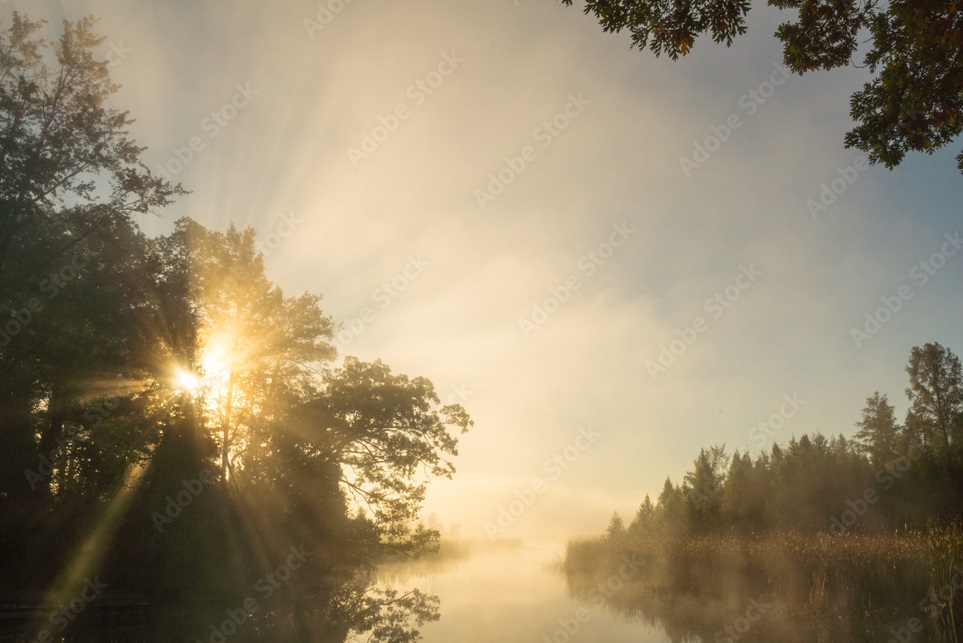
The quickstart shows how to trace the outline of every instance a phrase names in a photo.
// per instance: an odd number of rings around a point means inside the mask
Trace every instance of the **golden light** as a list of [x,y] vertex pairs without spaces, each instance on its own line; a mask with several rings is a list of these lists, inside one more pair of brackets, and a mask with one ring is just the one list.
[[237,359],[233,357],[227,348],[227,342],[219,337],[207,343],[200,352],[195,369],[190,369],[180,366],[174,366],[171,382],[175,389],[188,393],[218,396],[229,379],[232,371],[237,365]]
[[210,341],[202,349],[199,361],[200,365],[200,370],[205,378],[218,382],[225,380],[230,374],[234,360],[227,348],[227,341],[222,338],[215,338]]
[[190,393],[196,392],[201,386],[201,381],[195,374],[185,369],[179,368],[177,371],[174,379],[176,387]]

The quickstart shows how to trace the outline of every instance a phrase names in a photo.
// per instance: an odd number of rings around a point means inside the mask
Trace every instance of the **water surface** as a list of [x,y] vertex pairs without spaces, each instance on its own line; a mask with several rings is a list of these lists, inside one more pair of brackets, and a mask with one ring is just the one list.
[[555,569],[564,552],[564,544],[530,542],[513,545],[475,547],[461,559],[444,561],[421,561],[391,565],[382,569],[381,580],[388,586],[404,589],[416,587],[441,598],[441,620],[425,625],[422,631],[426,643],[477,642],[498,641],[502,643],[564,643],[571,641],[626,643],[669,643],[670,639],[662,632],[633,619],[623,617],[593,603],[577,601],[569,596],[564,576]]

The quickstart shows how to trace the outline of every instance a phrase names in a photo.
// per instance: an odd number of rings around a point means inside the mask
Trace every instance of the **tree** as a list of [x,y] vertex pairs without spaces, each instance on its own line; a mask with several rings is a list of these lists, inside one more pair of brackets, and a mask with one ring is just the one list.
[[[6,277],[10,271],[38,274],[58,255],[62,255],[88,235],[112,221],[163,206],[184,190],[152,175],[139,159],[142,148],[128,137],[129,114],[109,107],[108,101],[119,87],[110,81],[107,61],[97,58],[95,52],[105,39],[93,32],[96,21],[92,18],[63,23],[63,34],[57,42],[40,40],[34,34],[44,23],[32,21],[13,11],[11,24],[0,36],[0,150],[5,168],[0,177],[0,207],[3,221],[0,225],[0,276]],[[36,256],[23,252],[32,229],[58,215],[66,227],[54,252]]]
[[625,537],[626,531],[622,518],[616,511],[610,520],[608,527],[606,529],[606,535],[609,540],[619,540]]
[[[12,26],[0,32],[0,306],[0,564],[3,590],[40,592],[54,600],[69,600],[79,579],[101,573],[111,592],[150,597],[141,625],[160,640],[189,640],[250,599],[251,587],[263,587],[282,561],[304,570],[267,592],[277,598],[246,618],[244,640],[339,640],[367,630],[381,640],[414,641],[421,623],[437,618],[437,598],[413,590],[403,595],[376,588],[375,564],[388,549],[414,556],[433,547],[439,534],[416,523],[428,478],[453,474],[457,443],[452,429],[467,430],[472,421],[460,405],[442,406],[429,380],[392,373],[386,365],[350,359],[333,369],[332,322],[321,310],[319,295],[287,296],[266,277],[253,230],[215,232],[184,218],[168,236],[147,240],[130,217],[163,205],[183,191],[151,176],[139,161],[140,148],[127,138],[128,115],[106,106],[115,88],[94,51],[103,40],[92,33],[93,19],[64,23],[64,37],[52,44],[33,37],[40,25],[13,13]],[[79,632],[80,618],[68,638],[103,638],[102,633]]]
[[656,507],[652,502],[649,495],[646,494],[642,503],[637,511],[635,516],[628,529],[629,533],[634,535],[647,534],[650,532],[654,524],[656,513]]
[[341,482],[348,495],[372,514],[391,546],[405,548],[414,542],[438,535],[436,530],[430,534],[412,533],[411,527],[418,515],[428,476],[449,477],[455,472],[450,457],[458,454],[456,432],[465,433],[473,423],[461,405],[440,405],[432,383],[424,378],[412,378],[394,373],[382,362],[367,363],[349,356],[342,366],[328,374],[318,395],[306,408],[314,415],[308,430],[324,438],[318,455],[336,462],[341,468]]
[[684,512],[683,491],[674,485],[668,477],[664,484],[657,501],[658,514],[662,527],[668,534],[673,535],[683,532],[686,527],[686,517]]
[[[82,410],[77,402],[80,384],[109,369],[117,371],[117,360],[138,352],[127,341],[132,339],[131,319],[144,309],[135,276],[142,273],[143,244],[131,221],[131,215],[162,207],[183,190],[151,175],[139,160],[142,149],[128,137],[129,115],[108,106],[117,88],[109,79],[107,60],[98,59],[95,51],[104,40],[93,32],[95,20],[65,21],[59,41],[46,41],[35,36],[42,25],[13,12],[9,26],[0,32],[0,201],[0,369],[3,379],[0,395],[0,500],[24,504],[32,488],[24,479],[24,471],[32,469],[62,436],[63,423]],[[49,411],[40,428],[37,405]]]
[[690,515],[690,525],[697,530],[710,529],[718,525],[721,515],[725,478],[729,464],[729,458],[723,445],[701,449],[693,464],[693,470],[685,475],[683,490],[685,503]]
[[885,465],[899,456],[899,443],[900,429],[896,422],[893,406],[889,404],[886,395],[881,395],[878,391],[866,399],[866,405],[862,412],[861,420],[856,423],[858,430],[854,437],[858,445],[859,451],[867,455],[875,466]]
[[[722,513],[723,521],[747,532],[761,529],[764,525],[765,511],[765,497],[771,490],[769,485],[765,484],[764,477],[766,473],[765,461],[761,460],[759,466],[754,465],[747,451],[735,453],[732,458],[726,480],[722,502]],[[765,458],[765,453],[759,458]]]
[[217,448],[221,481],[243,491],[251,486],[295,487],[313,480],[333,481],[371,517],[385,542],[410,553],[420,551],[437,538],[437,530],[420,530],[415,526],[429,476],[450,477],[455,470],[449,456],[457,455],[457,440],[452,430],[468,431],[472,421],[460,405],[441,405],[430,380],[395,374],[382,362],[367,363],[350,356],[337,369],[326,366],[334,357],[332,321],[321,312],[319,295],[287,296],[265,276],[262,257],[255,249],[255,230],[214,232],[189,219],[179,220],[170,242],[161,244],[177,262],[184,262],[189,277],[185,295],[196,327],[196,345],[184,354],[165,355],[167,378],[189,377],[189,393],[204,427]]
[[266,278],[262,258],[255,248],[255,232],[251,227],[239,233],[232,225],[225,234],[211,231],[188,219],[181,219],[174,233],[175,257],[184,262],[189,276],[187,294],[195,328],[193,349],[183,354],[170,356],[171,361],[180,361],[182,374],[195,379],[191,393],[196,396],[205,420],[218,433],[222,480],[227,481],[234,456],[243,457],[238,445],[252,443],[259,426],[271,421],[280,406],[304,401],[315,388],[320,367],[335,357],[335,350],[329,342],[332,336],[332,323],[320,310],[320,297],[308,294],[289,298]]
[[[862,62],[875,76],[851,97],[850,114],[857,125],[845,136],[845,145],[867,152],[870,162],[892,168],[900,163],[908,150],[932,153],[963,132],[963,59],[959,54],[963,41],[963,12],[950,0],[895,0],[885,3],[872,0],[768,0],[768,4],[777,8],[798,10],[798,21],[782,23],[774,34],[783,44],[785,64],[796,74],[854,64],[860,34],[867,32],[872,43]],[[661,0],[585,0],[585,14],[593,13],[607,33],[629,29],[634,47],[651,49],[656,56],[665,53],[674,60],[689,53],[697,36],[708,32],[715,42],[730,45],[735,37],[746,32],[745,19],[751,5],[748,0],[695,0],[688,2]],[[963,173],[963,152],[956,158]],[[574,0],[560,0],[566,5],[572,5]]]
[[907,431],[931,447],[941,444],[949,452],[951,445],[960,446],[963,412],[963,374],[959,358],[948,349],[937,343],[928,343],[921,347],[913,347],[906,370],[909,375],[910,385],[906,390],[911,406],[907,415]]

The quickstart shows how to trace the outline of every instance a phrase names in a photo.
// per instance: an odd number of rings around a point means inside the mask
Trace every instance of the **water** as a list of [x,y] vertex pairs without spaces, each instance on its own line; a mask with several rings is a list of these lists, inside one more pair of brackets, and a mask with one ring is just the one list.
[[381,570],[381,583],[402,590],[416,587],[441,598],[441,620],[424,625],[422,632],[426,643],[476,642],[529,643],[556,643],[605,641],[612,643],[669,643],[670,639],[661,631],[634,620],[622,617],[593,603],[577,601],[569,596],[564,577],[552,567],[559,562],[564,551],[564,545],[548,543],[524,543],[519,545],[474,548],[463,558],[446,562],[419,562],[392,565]]

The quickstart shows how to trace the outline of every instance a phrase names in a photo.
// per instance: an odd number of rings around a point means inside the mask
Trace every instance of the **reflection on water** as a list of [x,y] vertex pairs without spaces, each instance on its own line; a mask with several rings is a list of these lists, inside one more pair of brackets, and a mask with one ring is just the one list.
[[[598,558],[578,571],[561,566],[564,544],[522,542],[511,544],[479,544],[435,558],[383,566],[378,573],[380,584],[403,591],[416,588],[441,599],[441,620],[426,624],[422,631],[427,643],[472,642],[565,643],[583,641],[587,643],[722,643],[762,641],[809,642],[863,641],[909,643],[959,640],[959,604],[953,587],[963,587],[963,573],[958,568],[946,578],[945,587],[919,588],[911,574],[901,573],[892,565],[879,564],[876,577],[864,569],[858,577],[863,585],[871,584],[876,597],[892,595],[886,605],[875,605],[872,613],[856,608],[859,588],[832,571],[819,579],[806,579],[807,597],[794,596],[796,582],[766,566],[768,576],[725,574],[718,560],[699,556],[699,570],[674,566],[671,570],[662,563],[625,553],[606,561]],[[684,577],[700,586],[699,592],[669,588]],[[881,595],[886,580],[893,581],[892,589]],[[924,606],[918,599],[929,595],[933,601]],[[738,567],[747,561],[732,560],[730,565]],[[822,588],[813,596],[812,587]]]
[[571,641],[626,643],[662,643],[670,641],[661,631],[634,618],[623,616],[601,605],[601,601],[579,600],[571,596],[564,577],[557,569],[565,550],[562,543],[520,543],[493,545],[476,544],[459,556],[385,565],[379,573],[381,583],[400,590],[417,588],[441,598],[441,620],[425,625],[422,631],[426,643],[474,642],[535,643],[564,643]]
[[796,533],[772,534],[762,537],[731,537],[715,536],[660,539],[611,536],[569,543],[564,568],[568,586],[573,597],[603,604],[626,618],[639,620],[666,633],[671,641],[830,643],[842,641],[901,643],[928,641],[958,641],[963,631],[963,611],[957,593],[963,586],[957,531],[935,528],[927,532],[839,538]]

